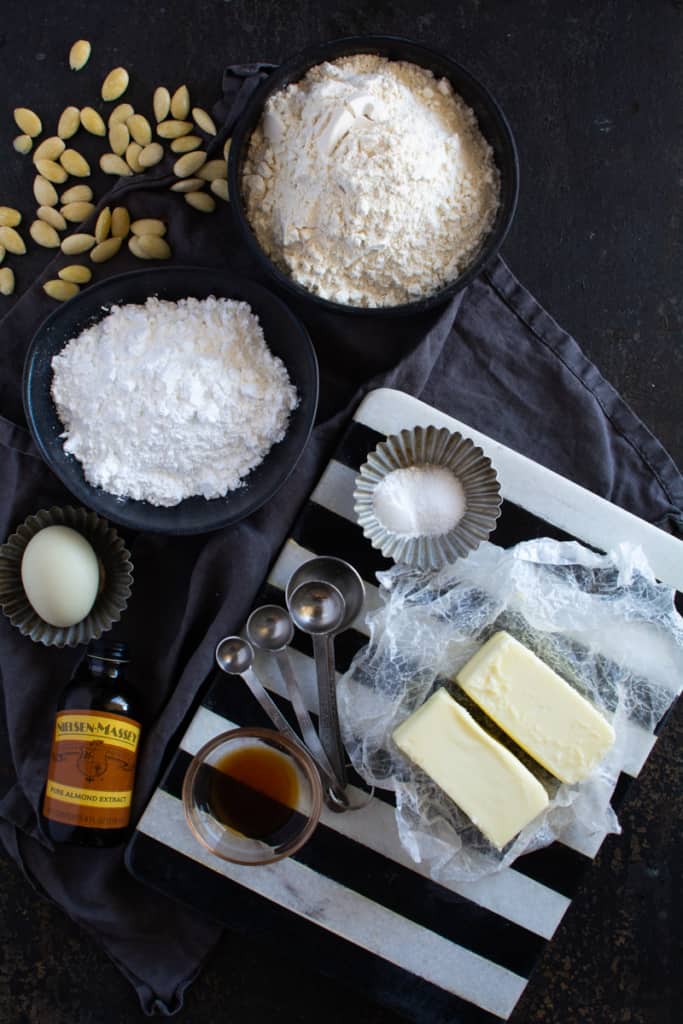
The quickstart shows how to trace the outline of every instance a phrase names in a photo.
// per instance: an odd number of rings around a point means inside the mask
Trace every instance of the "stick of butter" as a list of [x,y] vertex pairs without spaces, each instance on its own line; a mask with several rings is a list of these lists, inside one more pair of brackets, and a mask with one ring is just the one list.
[[498,726],[533,758],[561,781],[572,784],[585,779],[594,769],[614,742],[615,736],[613,728],[593,706],[531,651],[505,631],[495,633],[456,675],[457,681],[470,698],[496,722]]
[[548,805],[548,797],[544,788],[516,757],[484,731],[464,708],[455,701],[444,688],[440,688],[393,732],[393,739],[401,751],[428,774],[467,815],[480,831],[500,850]]

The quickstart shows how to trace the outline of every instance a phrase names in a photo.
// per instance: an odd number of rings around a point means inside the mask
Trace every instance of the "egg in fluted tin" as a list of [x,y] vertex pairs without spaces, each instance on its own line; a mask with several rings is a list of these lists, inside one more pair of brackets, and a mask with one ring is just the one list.
[[28,600],[38,615],[46,622],[56,627],[69,627],[83,620],[90,612],[97,597],[100,581],[100,571],[98,559],[90,543],[76,530],[60,525],[43,528],[28,542],[22,558],[21,567],[22,583]]

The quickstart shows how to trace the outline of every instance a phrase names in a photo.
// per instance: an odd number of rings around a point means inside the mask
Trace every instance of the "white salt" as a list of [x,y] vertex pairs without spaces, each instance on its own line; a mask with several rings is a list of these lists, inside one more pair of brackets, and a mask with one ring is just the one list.
[[424,465],[394,470],[381,481],[375,490],[373,502],[375,514],[382,525],[395,533],[411,537],[440,535],[450,531],[464,515],[466,505],[463,487],[457,477],[445,467],[433,465]]

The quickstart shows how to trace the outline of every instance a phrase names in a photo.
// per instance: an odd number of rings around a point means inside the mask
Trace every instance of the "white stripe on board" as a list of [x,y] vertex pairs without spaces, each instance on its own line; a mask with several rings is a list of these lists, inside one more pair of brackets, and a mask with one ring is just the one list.
[[[441,886],[545,938],[551,938],[570,903],[568,898],[508,867],[500,872],[473,883],[438,882]],[[367,806],[361,810],[340,815],[324,809],[321,819],[326,826],[426,878],[430,878],[428,866],[415,863],[401,845],[397,830],[394,807],[374,798]],[[181,748],[192,756],[209,740],[236,724],[201,706],[182,740]],[[361,798],[364,792],[351,786],[354,796]]]
[[491,459],[499,478],[503,495],[510,500],[587,543],[608,552],[617,542],[629,542],[642,548],[657,578],[683,592],[683,542],[591,492],[452,417],[446,415],[410,395],[390,389],[378,389],[366,396],[356,411],[354,419],[384,435],[394,434],[405,428],[433,425],[462,433],[476,442]]
[[254,867],[231,864],[209,853],[192,835],[186,823],[181,801],[157,789],[138,826],[138,830],[167,845],[198,863],[294,913],[392,963],[400,968],[501,1018],[507,1020],[524,989],[527,979],[474,953],[290,858],[265,866]]
[[357,523],[353,506],[353,492],[356,478],[358,474],[356,470],[345,465],[335,459],[331,459],[323,473],[316,487],[310,496],[310,500],[356,524]]

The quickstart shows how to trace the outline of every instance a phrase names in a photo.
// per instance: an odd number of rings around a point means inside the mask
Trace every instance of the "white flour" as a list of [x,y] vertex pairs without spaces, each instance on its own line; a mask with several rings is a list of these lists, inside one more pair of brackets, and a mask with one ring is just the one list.
[[151,298],[143,305],[121,305],[68,343],[53,360],[52,395],[64,428],[64,449],[81,461],[87,481],[113,494],[171,507],[189,496],[220,497],[240,486],[244,478],[285,435],[290,414],[299,402],[283,362],[269,351],[258,320],[247,303],[212,297],[202,300],[187,298],[176,303]]
[[260,243],[277,265],[303,286],[324,297],[344,304],[370,307],[405,303],[428,295],[456,277],[470,263],[493,224],[499,197],[499,177],[490,147],[481,134],[474,114],[446,81],[413,64],[361,54],[313,67],[302,80],[271,96],[262,119],[251,138],[242,181],[247,215]]

